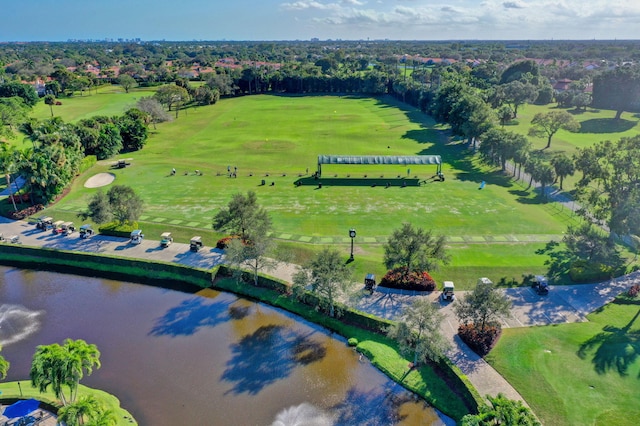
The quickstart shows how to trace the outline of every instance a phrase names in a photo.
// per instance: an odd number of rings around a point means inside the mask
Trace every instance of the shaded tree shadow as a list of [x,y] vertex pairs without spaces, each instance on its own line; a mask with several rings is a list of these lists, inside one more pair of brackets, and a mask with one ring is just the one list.
[[400,409],[403,404],[409,402],[415,402],[416,398],[404,390],[398,392],[393,389],[394,385],[390,385],[374,390],[364,391],[353,388],[348,391],[345,396],[343,401],[331,408],[337,413],[336,425],[370,426],[396,424],[404,420],[407,416],[401,414]]
[[240,320],[248,316],[250,312],[250,306],[230,306],[228,310],[228,313],[231,319],[236,320]]
[[636,126],[638,122],[624,119],[615,120],[614,118],[600,118],[596,119],[592,119],[582,122],[579,133],[593,133],[597,134],[606,133],[618,133],[627,131]]
[[581,359],[585,359],[590,352],[595,350],[592,360],[595,370],[599,374],[605,374],[610,371],[617,371],[620,376],[627,376],[629,367],[637,360],[640,353],[640,330],[629,331],[633,324],[640,315],[640,309],[628,324],[621,328],[610,326],[605,326],[602,332],[598,334],[581,344],[577,354]]
[[228,320],[226,313],[229,303],[218,302],[206,303],[206,299],[199,297],[195,297],[184,301],[178,306],[171,308],[161,317],[157,319],[155,324],[148,335],[153,336],[170,336],[172,337],[194,335],[200,328],[207,327],[214,327]]
[[237,394],[244,393],[255,395],[267,386],[289,376],[293,372],[295,365],[306,365],[321,360],[326,354],[326,348],[310,338],[311,333],[303,335],[284,326],[271,324],[262,326],[252,333],[242,337],[239,342],[231,346],[232,357],[227,363],[227,368],[220,377],[224,380],[235,384],[228,392]]
[[547,276],[552,279],[557,280],[561,277],[566,275],[568,272],[572,263],[577,259],[571,252],[565,249],[562,249],[560,243],[552,240],[546,244],[544,248],[536,250],[534,254],[548,256],[548,259],[543,263],[548,267]]

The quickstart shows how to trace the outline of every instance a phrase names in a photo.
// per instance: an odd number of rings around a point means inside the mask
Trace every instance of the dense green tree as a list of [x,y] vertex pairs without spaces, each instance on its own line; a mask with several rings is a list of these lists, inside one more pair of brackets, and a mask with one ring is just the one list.
[[166,105],[169,111],[171,111],[172,107],[175,108],[176,114],[176,119],[178,116],[178,112],[181,106],[188,101],[189,97],[187,90],[182,87],[175,85],[170,84],[162,86],[158,89],[154,95],[154,98],[158,100],[161,104]]
[[529,135],[539,137],[547,137],[547,143],[546,148],[550,147],[552,137],[561,129],[573,132],[579,131],[580,125],[571,114],[565,111],[552,111],[545,113],[537,113],[531,121],[531,127],[529,130]]
[[[4,357],[0,355],[0,379],[5,379],[7,375],[10,365],[10,364]],[[1,346],[0,349],[1,351]]]
[[422,364],[428,361],[438,361],[443,357],[446,350],[449,346],[447,342],[440,332],[440,326],[444,318],[434,303],[426,298],[420,298],[415,300],[403,310],[401,318],[388,330],[388,336],[398,342],[401,352],[406,356],[413,355],[413,361],[414,365]]
[[540,162],[537,166],[531,170],[532,175],[533,179],[541,185],[541,195],[546,198],[547,196],[546,191],[546,187],[551,184],[556,180],[555,170],[553,166],[546,162]]
[[130,89],[136,86],[137,85],[137,81],[131,75],[124,73],[126,74],[121,74],[118,78],[118,82],[123,89],[124,89],[126,93],[129,93]]
[[[49,386],[63,405],[74,402],[77,395],[77,387],[84,374],[91,374],[94,367],[100,368],[100,353],[95,345],[87,343],[83,340],[76,340],[66,339],[62,346],[56,343],[49,345],[41,345],[37,347],[32,361],[30,375],[32,385],[38,388],[40,392],[46,392]],[[63,392],[66,386],[69,390],[69,397]]]
[[347,265],[339,252],[335,249],[326,247],[319,252],[296,273],[293,278],[293,282],[296,292],[299,294],[308,288],[318,297],[319,304],[318,308],[329,312],[330,317],[334,317],[336,314],[335,306],[339,296],[345,292],[352,278],[353,272]]
[[205,85],[204,86],[200,86],[195,89],[194,100],[200,105],[208,105],[215,104],[219,99],[219,93],[216,89],[214,90]]
[[526,76],[530,76],[534,77],[539,75],[539,66],[535,61],[531,60],[521,60],[508,66],[502,73],[499,84],[507,84],[516,81],[526,80]]
[[123,148],[123,142],[119,127],[109,121],[108,123],[101,124],[98,131],[98,137],[95,152],[98,160],[102,160],[113,156],[119,153]]
[[10,139],[15,137],[15,131],[19,128],[21,124],[27,121],[27,118],[31,108],[25,103],[21,97],[16,96],[14,97],[0,98],[0,141],[3,139]]
[[551,160],[551,164],[554,169],[556,177],[560,179],[560,190],[564,189],[563,188],[563,181],[565,177],[569,176],[573,176],[575,169],[575,165],[572,159],[566,155],[562,153],[557,153]]
[[121,136],[123,149],[127,151],[134,151],[142,149],[147,140],[148,136],[147,124],[151,118],[148,114],[136,108],[131,108],[125,112],[122,116],[113,118],[113,120],[119,129],[120,135]]
[[587,148],[580,149],[575,157],[576,169],[582,172],[582,177],[576,185],[579,198],[584,209],[583,214],[590,220],[594,220],[606,224],[612,234],[623,235],[631,234],[640,235],[640,188],[638,184],[640,180],[640,135],[629,138],[623,138],[616,142],[604,141]]
[[595,76],[593,80],[593,106],[597,108],[608,109],[616,110],[615,120],[619,120],[623,112],[637,108],[640,101],[640,66],[620,66]]
[[222,208],[216,215],[213,220],[213,229],[219,231],[223,230],[239,236],[245,241],[250,241],[254,234],[263,234],[265,229],[269,229],[271,225],[271,220],[266,210],[258,204],[256,195],[254,191],[248,191],[246,196],[240,193],[235,193],[227,206]]
[[33,86],[26,84],[12,82],[0,84],[0,98],[5,98],[18,97],[22,98],[25,104],[31,107],[35,106],[39,99],[38,95],[35,90]]
[[512,107],[514,113],[513,119],[517,117],[519,106],[535,101],[537,94],[537,87],[530,83],[524,83],[518,80],[516,80],[502,86],[500,86],[504,94],[505,101]]
[[45,84],[45,90],[48,94],[52,94],[56,97],[59,95],[62,90],[60,83],[56,80],[52,80],[46,83]]
[[91,196],[86,212],[81,213],[78,215],[84,219],[91,218],[93,222],[100,224],[108,222],[113,218],[111,207],[109,203],[109,197],[105,193],[99,190]]
[[111,213],[116,220],[121,224],[134,222],[138,220],[143,211],[144,203],[142,199],[131,187],[124,185],[115,185],[110,188],[106,194],[109,202]]
[[445,244],[446,239],[443,235],[437,236],[433,235],[432,231],[413,226],[409,223],[404,223],[400,228],[393,231],[387,242],[384,246],[384,263],[387,269],[403,268],[407,277],[412,272],[418,272],[431,271],[438,268],[439,264],[447,264],[450,260],[450,256],[447,254]]
[[602,229],[588,222],[584,222],[581,224],[568,227],[563,239],[567,251],[570,255],[572,259],[581,260],[593,263],[610,265],[616,264],[619,258],[619,253],[614,241],[608,237]]
[[486,328],[491,326],[500,328],[500,318],[510,316],[511,303],[507,297],[492,283],[479,283],[473,290],[460,299],[457,300],[454,305],[454,312],[462,324],[472,324],[479,329],[480,332],[484,332]]
[[491,405],[481,405],[479,408],[480,413],[476,415],[468,414],[461,419],[461,426],[494,426],[498,425],[509,426],[539,426],[540,423],[532,412],[520,401],[507,399],[503,394],[500,393],[494,397],[487,395],[487,399]]

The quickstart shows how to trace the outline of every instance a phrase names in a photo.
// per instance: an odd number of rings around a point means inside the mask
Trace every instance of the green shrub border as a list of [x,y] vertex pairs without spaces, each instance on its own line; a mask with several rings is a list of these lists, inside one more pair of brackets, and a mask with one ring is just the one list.
[[[310,292],[306,292],[296,300],[291,296],[291,287],[284,281],[259,273],[258,287],[230,278],[232,272],[227,266],[220,265],[208,270],[173,263],[126,258],[99,253],[90,253],[15,245],[0,245],[0,264],[24,268],[58,272],[135,282],[186,292],[195,292],[204,288],[213,288],[234,293],[250,299],[257,300],[293,313],[330,330],[341,334],[346,338],[357,337],[359,341],[365,340],[368,332],[384,336],[392,321],[352,309],[344,305],[337,306],[341,318],[331,318],[324,314],[316,311],[317,296]],[[441,374],[471,413],[477,413],[479,406],[485,402],[465,375],[450,360],[446,359],[437,364]],[[427,394],[408,387],[410,391],[418,393],[432,405],[446,414],[459,419],[461,413],[454,413],[447,409],[446,401],[439,401]],[[252,277],[249,273],[243,272],[243,278],[253,283]]]

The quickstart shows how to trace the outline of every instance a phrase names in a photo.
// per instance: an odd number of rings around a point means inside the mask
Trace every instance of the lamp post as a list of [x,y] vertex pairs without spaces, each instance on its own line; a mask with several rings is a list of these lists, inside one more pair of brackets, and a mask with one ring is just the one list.
[[353,228],[352,227],[349,231],[349,235],[351,239],[351,251],[349,261],[353,261],[354,259],[353,250],[354,252],[354,239],[356,236],[356,230]]

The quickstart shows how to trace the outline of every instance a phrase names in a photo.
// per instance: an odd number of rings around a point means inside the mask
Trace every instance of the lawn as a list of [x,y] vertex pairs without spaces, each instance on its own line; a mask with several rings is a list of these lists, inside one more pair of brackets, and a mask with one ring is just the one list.
[[[59,404],[58,400],[50,389],[46,392],[40,393],[37,388],[32,387],[30,381],[26,380],[21,382],[12,382],[0,383],[0,391],[2,398],[11,399],[19,398],[24,399],[33,398],[51,404]],[[106,409],[114,411],[117,421],[116,425],[134,425],[138,423],[132,418],[131,414],[120,406],[120,401],[114,396],[101,390],[90,388],[80,384],[78,387],[78,398],[88,395],[92,395],[102,403]]]
[[586,323],[568,324],[542,327],[505,329],[498,344],[486,358],[523,396],[545,425],[636,425],[640,416],[637,396],[640,392],[640,324],[637,320],[640,313],[640,301],[621,298],[589,315]]
[[[76,181],[70,194],[45,212],[51,216],[72,221],[96,189],[84,189],[83,183],[95,173],[108,172],[116,174],[116,183],[130,185],[147,201],[140,223],[143,228],[163,229],[185,235],[210,228],[213,216],[237,192],[256,191],[260,203],[272,214],[275,238],[299,245],[336,245],[346,252],[350,243],[348,229],[355,227],[358,260],[367,264],[356,266],[357,271],[383,272],[381,243],[404,221],[447,235],[455,253],[454,262],[435,275],[475,283],[479,271],[497,281],[501,276],[519,279],[523,273],[544,273],[543,259],[533,256],[536,249],[551,238],[559,239],[572,217],[554,204],[545,204],[532,192],[494,169],[486,167],[469,155],[467,145],[447,139],[445,128],[417,110],[387,98],[258,95],[221,100],[217,105],[184,109],[177,120],[159,125],[143,150],[124,155],[132,164],[124,169],[111,169],[112,160],[99,163]],[[357,166],[323,165],[323,178],[316,182],[309,176],[316,170],[318,154],[383,155],[442,155],[445,182],[431,182],[435,166]],[[68,120],[125,108],[130,100],[150,92],[137,89],[128,94],[116,93],[120,88],[107,87],[92,95],[65,99],[59,115]],[[404,188],[399,184],[406,177],[429,183]],[[227,168],[238,173],[236,178],[227,177]],[[307,184],[298,187],[294,184],[299,178]],[[386,181],[395,185],[386,189]]]

